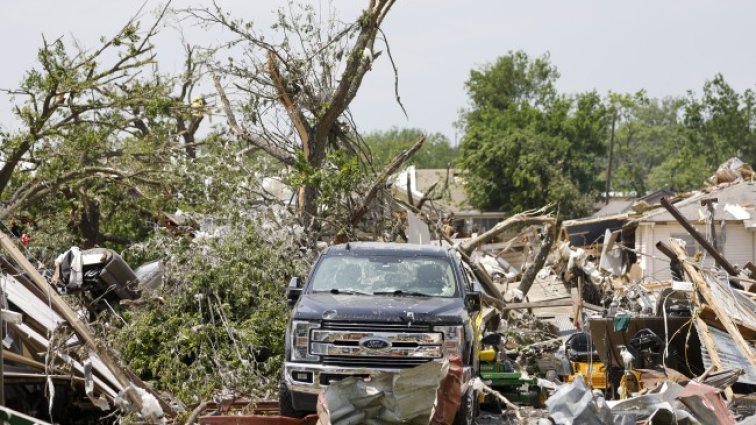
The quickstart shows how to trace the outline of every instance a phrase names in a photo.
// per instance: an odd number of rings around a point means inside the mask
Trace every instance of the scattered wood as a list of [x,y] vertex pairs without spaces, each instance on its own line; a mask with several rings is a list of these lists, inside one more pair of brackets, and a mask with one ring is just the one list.
[[550,215],[544,215],[551,207],[550,205],[536,210],[531,210],[516,214],[500,222],[491,229],[476,237],[462,244],[459,249],[468,256],[481,245],[486,242],[505,231],[516,226],[524,226],[536,224],[555,224],[556,220]]
[[[0,244],[27,274],[32,282],[45,294],[53,308],[61,314],[84,344],[97,355],[112,373],[124,389],[136,384],[133,380],[129,378],[125,370],[104,344],[94,336],[87,326],[79,319],[75,311],[56,293],[45,279],[18,249],[13,242],[4,232],[0,232]],[[153,395],[160,403],[164,414],[174,417],[176,413],[162,399],[149,388],[142,388]],[[127,391],[127,397],[137,411],[142,411],[142,398],[132,391]]]
[[694,284],[696,289],[699,291],[710,308],[714,311],[720,321],[735,343],[739,351],[742,353],[752,366],[756,367],[756,355],[742,335],[726,310],[720,306],[719,301],[712,293],[706,281],[695,266],[686,260],[686,254],[684,250],[675,239],[670,239],[670,246],[673,251],[679,258],[686,273]]
[[565,306],[571,306],[575,303],[571,297],[561,297],[557,298],[537,301],[532,302],[512,303],[508,304],[500,309],[503,311],[525,309],[534,309],[554,307]]

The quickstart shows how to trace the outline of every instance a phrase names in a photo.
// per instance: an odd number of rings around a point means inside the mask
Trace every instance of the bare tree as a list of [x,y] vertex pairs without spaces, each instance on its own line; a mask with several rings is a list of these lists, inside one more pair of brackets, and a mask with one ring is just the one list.
[[370,157],[358,139],[347,109],[357,93],[364,77],[380,54],[374,50],[381,26],[395,0],[371,0],[360,16],[350,24],[340,23],[330,15],[324,25],[311,6],[296,7],[290,4],[287,9],[279,11],[278,20],[274,27],[281,39],[272,41],[255,31],[250,23],[232,17],[215,5],[211,8],[188,10],[190,14],[208,25],[219,25],[235,36],[223,46],[236,53],[225,64],[215,63],[214,84],[220,99],[220,106],[226,116],[230,130],[236,137],[304,175],[298,194],[299,213],[304,222],[312,224],[318,213],[319,185],[307,176],[322,169],[327,164],[327,151],[343,149],[366,160]]

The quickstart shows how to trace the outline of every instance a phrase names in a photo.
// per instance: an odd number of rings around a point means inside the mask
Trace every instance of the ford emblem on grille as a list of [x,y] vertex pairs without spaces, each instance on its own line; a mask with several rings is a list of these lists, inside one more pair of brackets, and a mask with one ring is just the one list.
[[381,350],[390,348],[392,345],[391,341],[386,338],[377,336],[369,336],[363,338],[359,341],[359,345],[362,347],[373,350]]

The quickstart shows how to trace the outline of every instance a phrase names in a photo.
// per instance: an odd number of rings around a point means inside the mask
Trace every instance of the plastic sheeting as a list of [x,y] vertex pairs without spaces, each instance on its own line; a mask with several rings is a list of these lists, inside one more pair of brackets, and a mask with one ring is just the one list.
[[318,406],[319,423],[326,425],[350,425],[364,423],[377,424],[389,424],[406,423],[422,425],[428,424],[436,396],[436,391],[442,378],[448,371],[448,363],[429,362],[420,366],[395,373],[380,373],[372,377],[367,381],[358,377],[347,378],[330,385],[319,397]]
[[574,381],[569,384],[564,385],[545,402],[552,420],[558,425],[601,425],[614,423],[614,419],[611,412],[601,396],[594,399],[594,395],[590,389],[586,386],[582,376],[578,375]]

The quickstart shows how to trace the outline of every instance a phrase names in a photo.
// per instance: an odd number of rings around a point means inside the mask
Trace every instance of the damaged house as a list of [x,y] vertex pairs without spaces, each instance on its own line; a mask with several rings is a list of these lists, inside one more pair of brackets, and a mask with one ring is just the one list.
[[[742,181],[722,188],[698,192],[674,205],[698,232],[713,238],[717,250],[739,269],[747,264],[756,262],[756,183]],[[656,280],[667,280],[671,278],[668,259],[655,247],[658,242],[674,238],[685,241],[687,254],[694,257],[699,252],[705,267],[714,267],[714,261],[672,215],[663,208],[649,211],[638,218],[631,220],[625,225],[635,227],[635,247],[639,255],[638,262],[645,276],[651,276]]]

